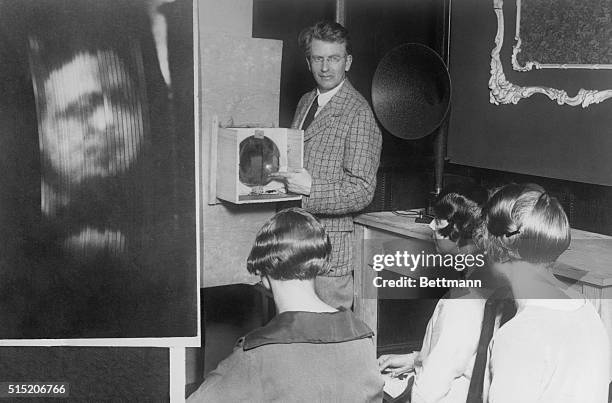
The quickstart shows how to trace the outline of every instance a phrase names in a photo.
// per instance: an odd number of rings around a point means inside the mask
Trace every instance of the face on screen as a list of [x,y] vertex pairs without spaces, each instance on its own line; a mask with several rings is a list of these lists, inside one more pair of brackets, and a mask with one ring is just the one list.
[[136,160],[142,144],[142,113],[135,86],[131,79],[123,62],[112,51],[100,51],[96,53],[82,53],[51,73],[44,83],[44,108],[41,125],[41,153],[62,181],[74,184],[78,184],[87,179],[114,176],[127,170]]

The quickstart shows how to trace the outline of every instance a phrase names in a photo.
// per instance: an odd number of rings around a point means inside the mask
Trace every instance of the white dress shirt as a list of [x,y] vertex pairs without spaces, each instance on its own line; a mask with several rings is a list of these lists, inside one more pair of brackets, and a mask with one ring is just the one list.
[[543,300],[524,300],[518,313],[499,330],[491,342],[491,359],[490,363],[491,381],[488,398],[488,403],[607,403],[609,375],[609,344],[606,331],[599,316],[590,302],[583,300]]
[[[322,94],[317,87],[317,96],[312,101],[317,100],[318,104],[317,110],[314,116],[316,117],[320,112],[323,108],[340,89],[344,83],[344,79],[341,83],[334,88]],[[307,114],[303,118],[299,127],[302,128]]]

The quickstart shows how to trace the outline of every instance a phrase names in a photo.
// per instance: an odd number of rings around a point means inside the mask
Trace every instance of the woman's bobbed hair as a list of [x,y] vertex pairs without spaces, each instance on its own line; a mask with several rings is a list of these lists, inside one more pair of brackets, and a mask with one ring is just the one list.
[[445,188],[437,199],[433,208],[435,217],[440,220],[445,220],[449,223],[447,226],[438,230],[438,233],[456,243],[460,247],[465,245],[472,239],[474,231],[480,223],[481,209],[482,205],[487,201],[488,193],[482,186],[469,184],[471,185],[452,185]]
[[331,244],[323,227],[311,214],[299,208],[290,208],[279,212],[265,223],[256,236],[255,242],[247,259],[247,269],[250,273],[267,276],[276,280],[299,280],[312,279],[319,275],[326,273],[329,269],[329,260],[331,253]]
[[478,233],[478,244],[488,255],[489,259],[495,262],[504,262],[512,260],[521,260],[536,264],[546,264],[553,263],[569,246],[571,239],[569,221],[562,207],[556,198],[552,197],[539,185],[531,184],[511,184],[498,189],[483,209],[483,216],[482,225]]

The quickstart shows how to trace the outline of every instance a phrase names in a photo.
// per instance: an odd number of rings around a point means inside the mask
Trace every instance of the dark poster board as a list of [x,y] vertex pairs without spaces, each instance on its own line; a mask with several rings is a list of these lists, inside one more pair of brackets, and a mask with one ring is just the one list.
[[26,397],[21,395],[19,399],[7,399],[7,401],[38,402],[52,400],[74,402],[95,401],[168,402],[170,393],[169,352],[168,348],[71,347],[1,347],[0,352],[0,381],[21,384],[28,382],[60,382],[67,383],[67,398]]
[[2,339],[59,339],[197,337],[197,293],[193,95],[192,2],[184,0],[162,5],[154,16],[168,27],[160,28],[143,1],[129,0],[102,2],[87,0],[0,1],[0,90],[0,165],[3,173],[0,183],[0,318]]
[[[449,128],[448,155],[453,163],[492,169],[602,185],[612,185],[612,160],[609,156],[612,145],[610,130],[612,125],[611,102],[607,101],[587,107],[559,105],[540,94],[521,100],[518,104],[494,105],[489,102],[489,88],[491,52],[495,45],[494,40],[498,28],[492,1],[464,0],[452,2],[451,19],[451,49],[450,70],[453,87],[452,108]],[[518,72],[512,70],[511,59],[516,12],[515,1],[505,1],[503,7],[506,26],[501,56],[507,81],[523,86],[535,85],[563,89],[571,95],[576,94],[580,88],[591,89],[612,88],[612,72],[591,70],[546,70]]]

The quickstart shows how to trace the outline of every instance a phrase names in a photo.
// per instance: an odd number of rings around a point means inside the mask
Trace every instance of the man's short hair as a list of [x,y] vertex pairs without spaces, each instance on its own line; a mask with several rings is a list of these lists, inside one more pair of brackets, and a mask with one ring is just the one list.
[[329,260],[331,252],[331,243],[322,225],[309,213],[299,208],[289,208],[278,213],[265,223],[258,233],[251,251],[247,260],[247,269],[251,274],[264,275],[276,280],[299,280],[312,279],[329,270]]
[[346,52],[348,55],[352,55],[352,47],[349,32],[341,24],[330,21],[321,21],[301,31],[298,37],[298,42],[300,47],[306,56],[306,58],[310,56],[312,41],[315,39],[326,42],[345,44]]
[[490,259],[495,262],[502,262],[512,260],[521,260],[538,264],[546,264],[554,262],[569,246],[571,239],[569,222],[564,210],[556,198],[552,197],[540,186],[533,184],[511,184],[503,187],[497,191],[483,208],[483,222],[479,242],[486,251]]

